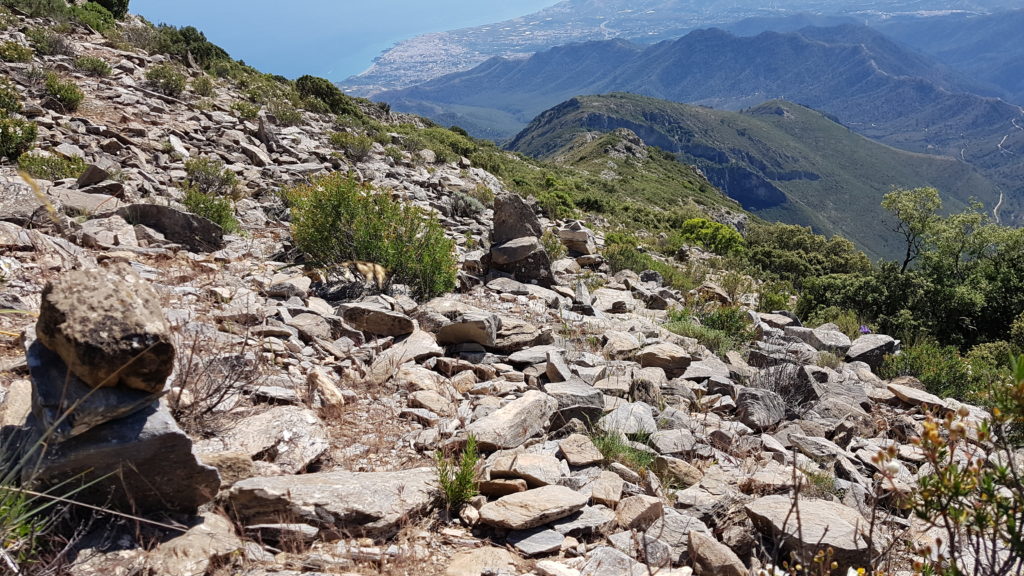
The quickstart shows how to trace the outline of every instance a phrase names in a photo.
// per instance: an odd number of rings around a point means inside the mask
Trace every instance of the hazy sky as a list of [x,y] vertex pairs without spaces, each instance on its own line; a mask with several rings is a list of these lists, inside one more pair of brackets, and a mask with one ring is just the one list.
[[211,41],[226,49],[232,56],[263,71],[293,78],[303,74],[310,74],[340,81],[369,67],[374,57],[398,41],[422,33],[440,31],[495,22],[528,14],[555,4],[557,0],[383,0],[370,1],[328,0],[132,0],[130,10],[157,24],[191,25],[203,31]]

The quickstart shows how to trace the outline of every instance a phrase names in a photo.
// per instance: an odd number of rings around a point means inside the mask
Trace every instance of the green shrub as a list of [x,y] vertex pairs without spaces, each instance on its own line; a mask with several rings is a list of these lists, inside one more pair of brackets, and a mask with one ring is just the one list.
[[693,338],[708,348],[722,356],[729,351],[738,349],[745,343],[753,339],[753,335],[746,312],[737,307],[712,307],[669,310],[669,320],[664,327],[670,331],[685,337]]
[[861,333],[861,327],[864,326],[870,330],[870,326],[862,323],[854,311],[831,306],[818,310],[805,319],[805,325],[812,327],[817,327],[827,323],[832,323],[837,325],[840,331],[852,339],[859,337]]
[[192,81],[192,90],[198,95],[204,97],[212,97],[215,93],[215,82],[208,76],[204,74]]
[[48,17],[60,21],[66,19],[69,11],[69,6],[65,0],[4,0],[4,4],[18,9],[35,18],[42,17]]
[[762,285],[759,293],[758,308],[758,312],[771,312],[777,310],[788,310],[790,306],[790,300],[792,293],[791,287],[787,282],[779,281],[767,282]]
[[153,66],[146,72],[145,77],[149,85],[156,91],[162,94],[172,97],[177,98],[184,92],[186,85],[186,76],[177,66],[169,64],[159,64]]
[[204,194],[218,196],[232,196],[236,194],[238,181],[237,176],[225,167],[223,161],[214,158],[202,157],[193,157],[185,162],[185,168],[187,175],[185,185]]
[[103,33],[113,29],[115,25],[115,19],[109,10],[100,4],[95,2],[86,2],[84,5],[72,7],[71,15],[73,19],[89,27],[98,32]]
[[75,67],[79,70],[88,74],[99,77],[105,77],[110,75],[112,71],[111,66],[102,58],[90,56],[82,56],[75,59]]
[[445,454],[439,450],[435,452],[435,458],[441,499],[446,511],[449,515],[458,514],[464,505],[478,493],[478,480],[481,460],[477,450],[476,438],[470,433],[458,458]]
[[52,72],[46,73],[45,84],[48,104],[65,113],[76,111],[84,99],[84,94],[77,84],[71,80],[67,80]]
[[355,99],[346,95],[336,86],[327,79],[305,75],[296,80],[295,87],[299,95],[305,99],[312,99],[323,102],[332,113],[350,115],[359,118],[364,116]]
[[369,156],[374,142],[370,137],[364,134],[358,134],[347,132],[335,132],[330,135],[330,141],[332,145],[344,151],[350,157],[356,160],[362,160]]
[[279,98],[270,101],[268,104],[268,111],[273,117],[277,125],[282,126],[293,126],[301,124],[303,119],[301,111],[292,104],[289,100],[283,98]]
[[95,2],[104,8],[117,19],[122,19],[128,14],[129,0],[95,0]]
[[402,161],[404,157],[402,150],[396,146],[392,145],[385,146],[384,152],[386,156],[392,159],[397,162]]
[[321,265],[330,265],[352,260],[370,261],[385,266],[393,281],[408,284],[418,298],[427,298],[450,292],[456,285],[457,262],[453,253],[454,241],[445,237],[443,228],[436,217],[428,215],[415,206],[398,202],[385,193],[378,193],[368,185],[356,182],[352,177],[336,173],[314,180],[311,184],[290,189],[286,194],[292,210],[292,234],[295,245],[313,261]]
[[66,178],[78,178],[86,170],[87,165],[83,159],[78,157],[68,158],[56,155],[46,156],[40,156],[32,154],[24,154],[19,157],[18,162],[19,169],[33,177],[53,181]]
[[33,122],[16,118],[0,116],[0,156],[13,160],[17,158],[30,149],[37,136],[37,127]]
[[450,197],[452,212],[454,216],[463,217],[470,217],[475,216],[485,211],[486,207],[477,199],[463,192],[456,192]]
[[693,218],[684,222],[679,232],[682,238],[698,244],[719,255],[723,255],[739,253],[743,251],[745,243],[741,235],[735,230],[723,224],[702,218]]
[[677,289],[687,291],[694,288],[696,284],[693,279],[676,267],[657,260],[648,254],[640,251],[633,244],[617,243],[606,238],[606,248],[602,253],[613,274],[623,270],[631,270],[638,273],[647,270],[654,270],[660,274],[667,285]]
[[25,33],[35,51],[41,54],[53,56],[60,55],[70,56],[74,55],[74,50],[72,44],[62,35],[52,30],[44,28],[32,28]]
[[0,44],[0,60],[7,62],[30,62],[34,55],[32,48],[13,41],[7,41]]
[[13,84],[4,79],[0,79],[0,116],[5,116],[14,113],[20,112],[22,108],[22,103],[21,96]]
[[228,53],[218,46],[208,41],[204,34],[194,27],[190,26],[179,28],[164,24],[155,27],[157,34],[153,41],[153,46],[144,49],[172,56],[182,62],[186,62],[190,59],[204,69],[209,69],[216,63],[230,59]]
[[540,239],[542,245],[552,261],[566,257],[568,250],[557,235],[551,230],[545,230]]
[[255,120],[258,118],[261,108],[259,105],[246,101],[239,100],[232,103],[231,108],[238,116],[240,119],[250,121]]
[[187,209],[192,213],[205,218],[219,225],[224,232],[229,234],[238,231],[239,225],[234,213],[233,202],[228,198],[220,197],[201,192],[194,188],[187,188],[183,202]]
[[960,356],[956,348],[951,346],[943,346],[927,340],[921,343],[906,347],[900,354],[886,356],[880,371],[881,376],[888,379],[900,376],[913,376],[919,379],[930,392],[944,398],[949,397],[964,401],[976,400],[976,391],[972,385],[971,368]]

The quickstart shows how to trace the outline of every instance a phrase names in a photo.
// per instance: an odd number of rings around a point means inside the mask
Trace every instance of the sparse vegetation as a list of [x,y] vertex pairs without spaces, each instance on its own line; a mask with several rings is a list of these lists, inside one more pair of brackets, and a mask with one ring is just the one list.
[[285,193],[292,210],[292,232],[296,246],[318,265],[329,265],[352,260],[368,261],[384,265],[393,281],[410,285],[417,297],[426,298],[450,292],[456,285],[456,264],[453,241],[445,237],[443,229],[436,217],[428,215],[419,208],[393,200],[389,194],[380,193],[367,185],[356,182],[352,177],[337,173],[314,180],[311,184],[290,189]]
[[457,515],[464,505],[474,496],[478,493],[478,477],[480,473],[479,469],[481,460],[477,450],[476,438],[469,434],[461,451],[457,458],[452,455],[447,455],[439,450],[435,452],[435,460],[438,476],[438,482],[440,489],[440,499],[448,515]]
[[637,447],[633,442],[642,445],[646,444],[649,439],[643,434],[631,441],[618,433],[601,431],[592,435],[591,440],[604,457],[605,463],[618,462],[637,472],[649,470],[656,459],[656,453],[652,450],[645,450]]
[[190,212],[208,219],[219,225],[227,234],[239,231],[239,225],[234,213],[232,198],[237,192],[237,175],[224,167],[224,163],[218,159],[198,157],[189,159],[185,164],[187,178],[183,186],[185,193],[183,202]]
[[0,60],[7,62],[30,62],[34,54],[33,50],[29,47],[13,41],[6,41],[0,44]]
[[76,111],[86,96],[73,80],[63,78],[54,72],[46,72],[45,82],[46,100],[48,105],[65,113]]
[[66,178],[78,178],[88,167],[84,160],[78,157],[66,158],[62,156],[52,155],[47,156],[32,154],[23,154],[18,159],[19,169],[34,177],[53,181]]
[[176,98],[180,97],[186,87],[186,75],[176,66],[172,64],[158,64],[153,66],[146,72],[145,76],[148,84],[156,91],[162,94]]
[[67,38],[55,31],[45,28],[31,28],[25,33],[35,51],[40,54],[51,56],[74,56],[74,50],[72,45]]
[[203,74],[196,78],[192,81],[192,89],[198,96],[207,97],[212,97],[215,93],[215,84],[212,78],[205,74]]
[[702,344],[720,355],[724,355],[728,351],[738,349],[747,342],[753,339],[753,333],[746,312],[737,307],[719,307],[712,305],[704,305],[696,308],[676,309],[669,311],[669,321],[665,324],[665,328],[679,335],[696,339]]
[[374,142],[368,135],[348,132],[336,132],[331,134],[330,139],[332,145],[344,151],[348,156],[354,160],[360,161],[366,159],[369,155]]
[[99,77],[105,77],[110,75],[112,71],[111,66],[102,58],[90,56],[81,56],[75,59],[75,67],[79,70],[88,74]]
[[7,116],[0,116],[0,155],[11,160],[16,159],[30,149],[37,136],[37,127],[33,122]]

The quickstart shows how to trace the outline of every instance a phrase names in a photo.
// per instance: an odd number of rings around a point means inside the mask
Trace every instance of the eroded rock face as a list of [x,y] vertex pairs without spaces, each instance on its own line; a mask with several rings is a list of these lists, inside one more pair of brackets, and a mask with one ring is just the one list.
[[516,239],[529,236],[538,237],[542,235],[543,230],[537,217],[532,208],[526,201],[516,194],[507,193],[496,196],[494,200],[494,219],[491,239],[493,244],[497,245]]
[[[53,486],[70,479],[84,483],[95,482],[83,491],[75,493],[76,500],[133,513],[174,512],[192,513],[200,506],[212,500],[221,485],[217,469],[200,463],[192,450],[192,442],[174,421],[166,404],[162,402],[122,418],[102,424],[63,442],[51,443],[35,467],[26,467],[23,480],[41,487]],[[45,433],[37,429],[36,435]]]
[[171,343],[169,326],[163,314],[157,293],[127,268],[118,267],[109,271],[101,269],[69,271],[44,287],[36,333],[41,343],[59,354],[74,375],[93,388],[120,386],[151,392],[160,392],[173,368],[174,348]]

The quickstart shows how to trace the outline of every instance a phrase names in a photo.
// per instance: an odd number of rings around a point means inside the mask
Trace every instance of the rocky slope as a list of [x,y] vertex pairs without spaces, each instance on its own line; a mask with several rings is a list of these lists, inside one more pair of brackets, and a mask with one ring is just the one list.
[[[26,99],[25,113],[40,126],[38,149],[84,160],[90,167],[83,177],[29,185],[6,163],[1,168],[0,235],[3,307],[23,314],[4,314],[0,414],[7,433],[47,438],[48,446],[30,478],[52,484],[76,472],[119,471],[76,496],[108,508],[145,514],[160,524],[106,517],[76,542],[67,571],[73,574],[429,574],[470,575],[741,574],[786,550],[829,546],[841,568],[864,565],[895,530],[925,530],[896,506],[882,508],[876,534],[863,534],[875,499],[874,454],[901,445],[893,492],[909,486],[919,471],[920,455],[902,444],[921,431],[921,408],[956,411],[958,403],[929,396],[910,382],[883,382],[874,374],[884,354],[899,347],[891,337],[870,334],[851,341],[832,326],[806,328],[787,315],[748,313],[756,338],[723,356],[663,328],[668,309],[690,303],[754,305],[755,294],[728,294],[712,281],[687,294],[668,288],[649,270],[606,274],[598,236],[579,222],[547,222],[492,175],[464,163],[440,164],[429,150],[396,159],[377,146],[359,163],[329,151],[326,120],[307,113],[296,127],[241,120],[230,111],[237,89],[221,83],[211,101],[170,99],[146,88],[143,74],[164,57],[113,49],[100,36],[76,29],[68,36],[77,52],[108,60],[115,72],[102,80],[75,73],[69,56],[38,56],[29,64],[0,64]],[[274,191],[319,173],[347,168],[395,196],[437,212],[459,245],[462,285],[458,293],[416,303],[398,286],[354,300],[337,297],[361,278],[317,282],[290,265],[287,211]],[[185,157],[217,156],[239,177],[249,195],[235,204],[243,233],[233,236],[181,209]],[[480,494],[448,520],[438,509],[434,450],[455,450],[472,433],[482,449]],[[35,65],[56,69],[81,84],[87,99],[74,115],[47,108],[31,83]],[[482,185],[497,194],[494,207],[470,219],[453,214],[450,197],[456,191]],[[810,478],[822,489],[800,498],[801,531],[788,520],[795,486]],[[570,254],[553,262],[538,237],[553,229]],[[26,42],[16,26],[0,34],[3,40]]]

